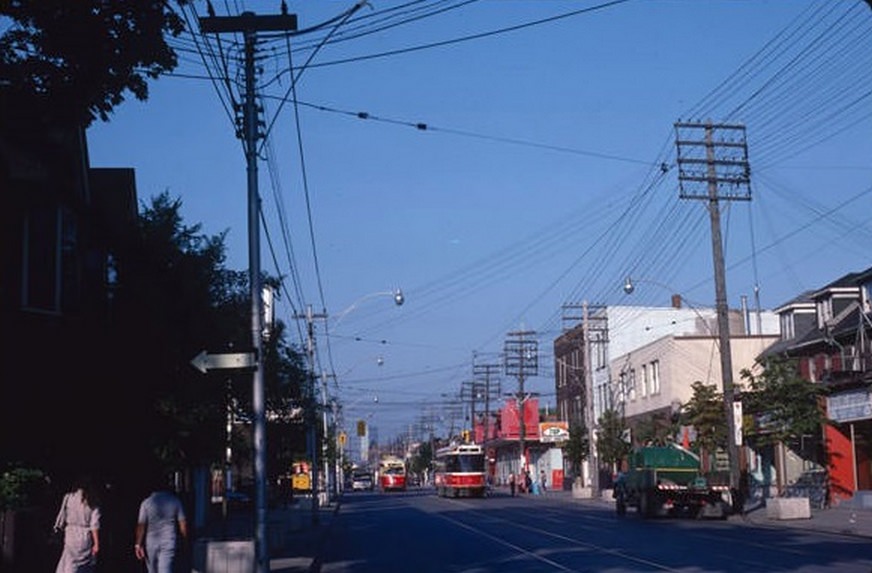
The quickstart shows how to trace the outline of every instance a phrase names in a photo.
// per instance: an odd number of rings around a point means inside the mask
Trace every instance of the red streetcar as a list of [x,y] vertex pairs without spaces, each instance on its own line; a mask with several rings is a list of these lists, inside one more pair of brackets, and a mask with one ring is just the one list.
[[484,497],[486,493],[486,480],[485,453],[481,445],[471,444],[458,444],[439,449],[436,454],[434,461],[434,484],[438,495],[444,497]]
[[380,461],[378,471],[378,480],[380,488],[384,491],[402,491],[406,490],[406,471],[405,464],[402,459],[394,456],[385,456]]

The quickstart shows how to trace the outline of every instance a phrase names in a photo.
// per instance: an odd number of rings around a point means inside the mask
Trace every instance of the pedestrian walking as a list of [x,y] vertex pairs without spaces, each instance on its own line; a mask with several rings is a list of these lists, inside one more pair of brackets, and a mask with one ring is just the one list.
[[540,487],[543,494],[544,494],[547,488],[547,481],[546,474],[544,470],[540,470]]
[[54,530],[63,532],[63,550],[56,568],[56,573],[92,573],[96,572],[97,556],[100,550],[100,525],[101,515],[98,495],[91,479],[87,477],[81,477],[75,481],[71,490],[65,494],[55,521]]
[[525,472],[524,481],[525,479],[525,489],[528,493],[532,491],[533,481],[528,468]]
[[516,480],[515,475],[514,473],[510,473],[508,478],[511,495],[513,498],[516,494]]
[[148,573],[173,573],[178,553],[188,536],[187,522],[183,506],[179,499],[169,488],[161,486],[157,488],[140,503],[135,534],[135,554],[137,559],[146,562]]

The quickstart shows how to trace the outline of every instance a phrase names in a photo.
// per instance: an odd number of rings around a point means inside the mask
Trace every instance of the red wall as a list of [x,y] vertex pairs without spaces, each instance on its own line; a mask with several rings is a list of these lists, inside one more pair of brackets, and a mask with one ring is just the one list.
[[855,490],[852,447],[850,437],[843,434],[838,428],[827,425],[825,429],[825,436],[829,458],[830,501],[850,498]]
[[[501,411],[501,428],[500,437],[510,439],[518,439],[520,436],[520,420],[518,404],[516,398],[508,398],[505,404]],[[525,427],[525,438],[538,439],[539,417],[539,413],[538,398],[527,398],[523,403],[524,407]]]

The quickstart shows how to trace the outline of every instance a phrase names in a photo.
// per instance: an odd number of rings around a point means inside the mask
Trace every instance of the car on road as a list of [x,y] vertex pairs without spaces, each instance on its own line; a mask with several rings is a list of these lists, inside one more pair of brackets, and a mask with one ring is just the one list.
[[352,491],[372,491],[374,488],[374,482],[372,474],[367,471],[355,471],[352,475],[351,487]]

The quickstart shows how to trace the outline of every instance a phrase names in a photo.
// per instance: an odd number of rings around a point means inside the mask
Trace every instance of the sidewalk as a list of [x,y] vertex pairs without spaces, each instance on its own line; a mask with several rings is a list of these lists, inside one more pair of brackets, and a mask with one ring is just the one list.
[[[268,551],[270,559],[270,573],[306,573],[316,570],[315,561],[323,542],[327,537],[340,504],[335,501],[318,509],[317,518],[313,518],[311,506],[302,504],[267,510]],[[220,572],[225,573],[251,573],[254,569],[254,526],[252,516],[246,512],[230,516],[226,521],[212,523],[206,526],[194,542],[192,573]]]
[[774,527],[785,527],[837,534],[872,538],[872,508],[852,500],[847,500],[828,508],[811,510],[811,517],[806,519],[796,519],[776,520],[768,517],[765,505],[747,506],[744,520],[754,525]]

